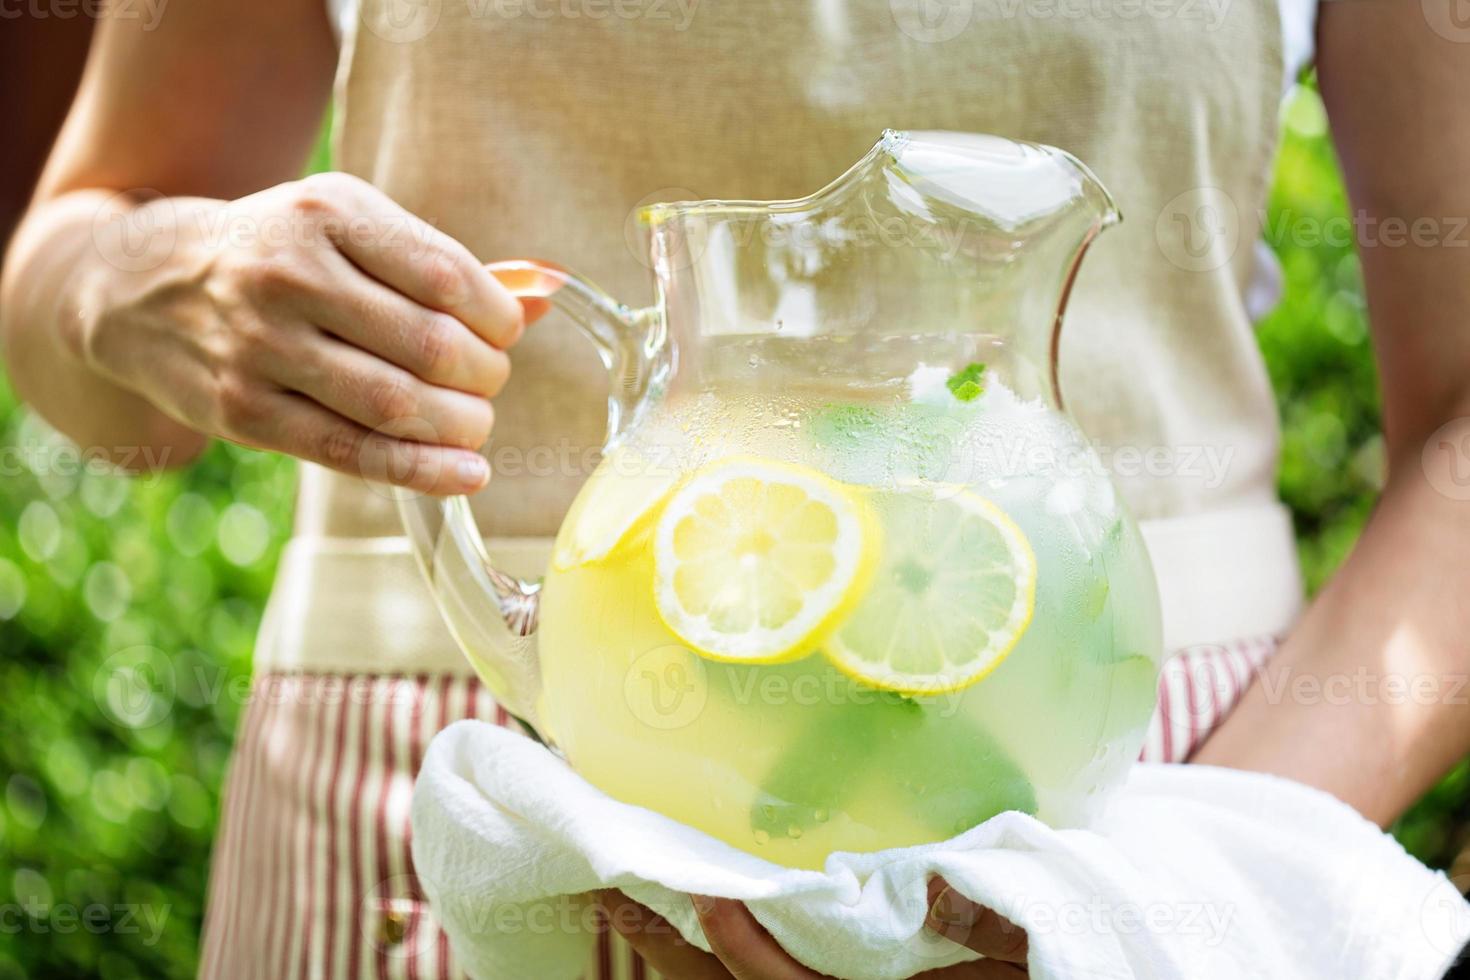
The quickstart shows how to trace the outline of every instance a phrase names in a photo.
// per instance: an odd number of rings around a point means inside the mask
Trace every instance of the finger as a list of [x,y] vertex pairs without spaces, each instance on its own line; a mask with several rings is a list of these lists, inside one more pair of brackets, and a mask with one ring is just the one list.
[[309,321],[339,338],[402,367],[428,383],[489,397],[497,395],[510,375],[510,363],[505,352],[487,343],[450,314],[428,309],[367,278],[340,259],[341,267],[332,278],[333,288],[303,298],[300,311]]
[[281,386],[309,397],[325,407],[381,434],[428,444],[479,450],[488,440],[495,415],[487,399],[453,389],[431,385],[380,358],[314,330],[274,363],[261,365]]
[[650,968],[674,980],[730,980],[730,974],[715,957],[692,945],[665,919],[616,890],[607,890],[598,895],[598,902],[610,926],[631,945]]
[[926,924],[933,931],[988,958],[1004,962],[1025,964],[1029,943],[1025,931],[994,911],[977,905],[955,891],[938,877],[929,882],[930,908]]
[[543,297],[526,296],[519,298],[524,312],[525,320],[528,325],[537,321],[553,307],[550,299]]
[[453,315],[490,344],[502,349],[513,346],[523,332],[526,320],[521,303],[457,240],[407,211],[371,186],[359,181],[351,184],[344,194],[359,197],[361,209],[353,223],[329,222],[324,229],[340,253],[368,275],[426,307]]
[[287,453],[342,473],[434,495],[469,494],[481,488],[489,479],[488,463],[479,454],[468,450],[423,444],[374,433],[304,397],[293,393],[263,387],[256,389],[231,389],[221,396],[223,422],[221,435],[243,444]]
[[758,922],[742,902],[699,896],[691,896],[710,947],[737,980],[817,980],[823,976],[793,960]]
[[559,286],[553,286],[550,292],[546,291],[546,279],[539,269],[519,265],[511,267],[487,268],[498,282],[520,301],[527,324],[534,323],[547,313],[553,306],[550,294]]

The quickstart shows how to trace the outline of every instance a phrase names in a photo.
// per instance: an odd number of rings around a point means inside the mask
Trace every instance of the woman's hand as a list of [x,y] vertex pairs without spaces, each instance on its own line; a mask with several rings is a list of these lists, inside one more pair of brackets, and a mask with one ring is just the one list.
[[[599,900],[609,923],[654,969],[670,980],[822,980],[823,976],[796,962],[776,943],[741,902],[693,895],[694,906],[714,956],[689,944],[666,920],[614,890],[600,894]],[[938,879],[930,882],[928,928],[988,958],[983,960],[927,972],[915,980],[1015,980],[1026,977],[1027,938],[1024,932],[992,911],[975,906]]]
[[1025,931],[993,911],[976,905],[952,889],[941,879],[930,880],[929,889],[930,908],[927,926],[937,933],[988,958],[978,962],[929,973],[923,977],[944,978],[1023,978],[1027,976],[1028,937]]
[[203,434],[300,457],[354,475],[432,493],[467,493],[481,488],[490,474],[478,450],[489,437],[494,416],[489,400],[500,391],[510,372],[506,352],[524,331],[523,307],[460,243],[410,214],[366,182],[343,174],[320,174],[227,203],[175,198],[144,203],[118,202],[118,221],[98,220],[99,235],[124,235],[141,226],[173,245],[153,268],[103,275],[69,341],[74,354],[101,376],[140,395],[175,420]]

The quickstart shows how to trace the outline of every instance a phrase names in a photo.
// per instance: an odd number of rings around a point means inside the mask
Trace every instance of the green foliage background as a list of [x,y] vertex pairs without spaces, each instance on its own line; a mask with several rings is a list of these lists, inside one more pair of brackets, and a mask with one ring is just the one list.
[[[219,444],[188,471],[132,481],[78,469],[75,458],[0,388],[0,744],[0,978],[94,976],[109,980],[193,976],[219,792],[249,670],[251,642],[290,518],[295,469],[287,460]],[[1313,241],[1296,231],[1348,214],[1316,93],[1304,89],[1289,103],[1267,234],[1286,271],[1286,299],[1259,329],[1285,426],[1281,492],[1294,510],[1309,584],[1319,587],[1352,545],[1369,511],[1383,469],[1376,389],[1357,260],[1349,248]],[[1432,865],[1447,866],[1460,846],[1470,795],[1463,765],[1395,828],[1408,847]]]

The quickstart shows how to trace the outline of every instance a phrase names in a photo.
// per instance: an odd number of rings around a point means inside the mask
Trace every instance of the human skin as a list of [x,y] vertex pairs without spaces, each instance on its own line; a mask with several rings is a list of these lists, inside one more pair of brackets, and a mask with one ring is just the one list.
[[[142,447],[181,465],[219,435],[436,492],[473,491],[487,475],[467,459],[489,430],[488,402],[504,379],[504,353],[523,328],[521,311],[457,244],[416,225],[416,248],[378,250],[343,237],[338,217],[363,210],[396,227],[411,219],[362,182],[333,178],[296,182],[325,104],[336,53],[320,0],[214,0],[175,8],[148,34],[135,23],[104,21],[78,101],[11,250],[0,287],[0,325],[16,390],[55,425],[85,447]],[[1386,826],[1470,749],[1470,729],[1453,680],[1469,672],[1470,503],[1456,499],[1422,451],[1470,414],[1470,248],[1452,247],[1453,217],[1470,215],[1470,104],[1463,99],[1470,49],[1430,29],[1426,4],[1362,0],[1322,5],[1318,28],[1319,74],[1354,208],[1377,218],[1439,221],[1444,241],[1360,248],[1382,388],[1389,474],[1381,500],[1355,549],[1239,706],[1193,761],[1272,773],[1328,791]],[[637,927],[645,913],[612,892],[601,900],[629,923],[627,938],[672,979],[785,980],[817,976],[785,954],[738,902],[697,902],[715,957],[659,930]],[[931,926],[992,959],[931,976],[955,978],[1024,976],[1025,937],[993,913],[970,905],[935,882]],[[307,228],[306,244],[281,252],[215,251],[186,237],[201,217],[287,218]],[[1447,696],[1435,699],[1283,697],[1273,678],[1358,676],[1428,678]],[[94,234],[99,213],[139,227],[174,227],[180,247],[147,271],[122,269]],[[440,441],[401,439],[394,427],[408,417],[429,417]],[[287,376],[300,345],[313,345],[317,376]],[[485,368],[474,378],[438,372],[464,358]],[[220,312],[222,295],[247,312],[237,319]]]
[[173,7],[151,27],[131,18],[103,18],[78,97],[8,255],[0,292],[0,321],[11,378],[21,397],[91,454],[177,466],[192,460],[213,437],[288,453],[346,473],[431,493],[469,493],[485,485],[490,468],[477,451],[488,439],[494,417],[490,402],[509,376],[507,354],[526,325],[523,307],[464,247],[355,177],[329,173],[296,181],[323,113],[336,53],[323,5],[299,0],[229,1]]
[[[1430,4],[1364,0],[1321,5],[1317,38],[1319,80],[1353,207],[1375,222],[1430,220],[1443,237],[1431,245],[1365,236],[1359,247],[1381,387],[1388,473],[1384,491],[1356,546],[1233,712],[1190,761],[1275,774],[1327,791],[1386,828],[1470,750],[1470,720],[1464,699],[1470,696],[1470,525],[1470,501],[1444,492],[1470,460],[1470,404],[1470,251],[1462,220],[1470,214],[1470,105],[1462,96],[1470,76],[1470,44],[1453,42],[1429,27]],[[750,916],[722,901],[700,917],[722,957],[695,957],[676,938],[657,930],[630,939],[655,965],[674,952],[682,956],[671,976],[686,980],[804,980],[818,975],[787,957]],[[992,959],[932,975],[955,978],[1024,976],[1025,936],[1018,928],[933,882],[930,927]],[[1387,684],[1401,681],[1431,696],[1394,696]]]

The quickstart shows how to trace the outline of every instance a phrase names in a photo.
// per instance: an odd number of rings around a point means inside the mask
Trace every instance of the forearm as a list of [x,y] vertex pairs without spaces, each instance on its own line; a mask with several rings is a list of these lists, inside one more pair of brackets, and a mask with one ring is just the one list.
[[[1443,493],[1455,461],[1432,446],[1433,479],[1411,444],[1394,463],[1389,484],[1353,553],[1317,599],[1230,718],[1196,755],[1195,762],[1274,773],[1326,790],[1384,826],[1394,820],[1470,748],[1470,567],[1470,502]],[[1470,403],[1458,413],[1470,417]]]
[[[151,359],[146,371],[123,378],[116,362],[103,367],[89,346],[103,333],[92,329],[114,296],[129,303],[151,288],[169,285],[163,261],[177,263],[189,229],[201,229],[198,212],[296,177],[316,136],[336,60],[336,48],[324,4],[307,0],[213,0],[183,5],[155,23],[105,13],[98,17],[86,71],[39,184],[34,203],[12,242],[0,286],[0,332],[8,371],[18,393],[59,429],[89,450],[147,449],[153,459],[180,466],[200,451],[207,440],[182,422],[178,404],[158,409],[185,386],[177,375],[187,364],[163,350],[156,323],[128,333],[126,357]],[[135,202],[117,191],[148,187],[170,196],[150,203]],[[181,195],[206,195],[216,202]]]
[[[147,460],[155,466],[179,466],[198,455],[207,438],[170,417],[120,381],[101,370],[88,348],[96,323],[113,297],[128,290],[137,278],[174,259],[180,209],[165,201],[142,205],[147,213],[134,212],[139,204],[99,189],[70,192],[32,208],[17,232],[6,260],[0,288],[0,327],[9,377],[17,394],[47,420],[86,451],[118,460]],[[192,202],[184,211],[194,216],[208,202]]]

